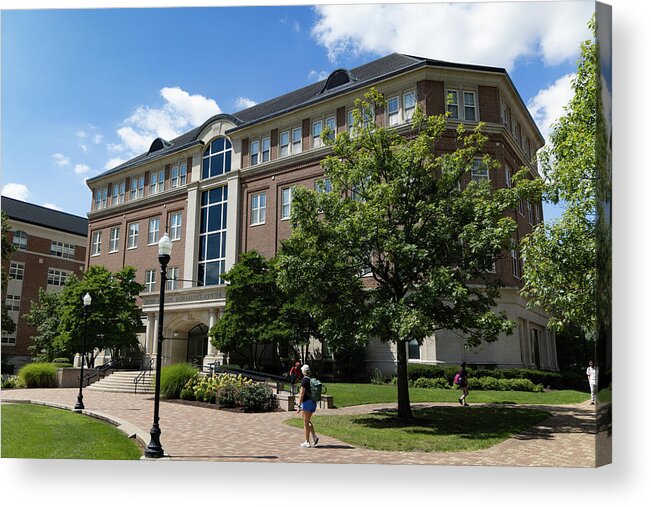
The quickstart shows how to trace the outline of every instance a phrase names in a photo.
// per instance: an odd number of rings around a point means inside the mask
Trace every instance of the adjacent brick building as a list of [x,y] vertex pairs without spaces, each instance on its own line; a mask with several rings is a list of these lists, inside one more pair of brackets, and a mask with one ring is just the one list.
[[13,365],[15,369],[30,360],[28,348],[31,344],[30,338],[35,332],[22,318],[24,314],[29,313],[33,301],[37,301],[40,287],[48,291],[59,291],[63,286],[67,276],[74,274],[79,278],[83,277],[85,266],[88,220],[84,218],[2,196],[1,202],[2,212],[6,214],[11,228],[7,236],[16,249],[8,259],[2,259],[2,270],[9,275],[7,289],[3,297],[11,317],[18,326],[13,334],[2,333],[2,364]]
[[[174,339],[164,342],[163,363],[182,361],[210,362],[224,357],[207,342],[206,331],[219,317],[226,301],[221,275],[233,265],[241,252],[256,250],[267,256],[276,255],[280,241],[290,235],[291,187],[299,184],[313,189],[325,177],[319,162],[332,150],[322,144],[319,134],[326,126],[339,133],[351,128],[353,101],[375,86],[389,101],[386,108],[374,112],[376,123],[409,133],[411,116],[417,104],[428,115],[450,111],[450,150],[455,129],[460,122],[472,127],[482,120],[489,139],[484,150],[502,163],[503,169],[497,173],[473,172],[472,178],[488,178],[496,188],[511,184],[511,176],[524,165],[532,178],[538,177],[534,154],[545,143],[505,69],[443,62],[396,53],[353,69],[334,71],[327,79],[238,112],[213,116],[202,125],[173,140],[154,139],[149,151],[87,182],[93,193],[89,235],[88,264],[103,264],[114,270],[128,263],[137,267],[139,280],[147,286],[141,298],[148,329],[140,339],[147,353],[154,353],[158,321],[158,268],[156,242],[166,228],[174,242],[170,276],[184,281],[168,282],[164,335]],[[409,360],[436,363],[476,363],[557,369],[553,335],[547,330],[545,313],[526,308],[526,302],[519,294],[522,264],[515,248],[496,262],[495,270],[505,283],[499,305],[518,325],[515,334],[471,350],[465,350],[461,340],[442,331],[421,345],[409,347]],[[514,244],[543,218],[540,203],[523,202],[512,214],[519,224]],[[388,373],[395,368],[395,345],[375,343],[369,347],[369,360]]]

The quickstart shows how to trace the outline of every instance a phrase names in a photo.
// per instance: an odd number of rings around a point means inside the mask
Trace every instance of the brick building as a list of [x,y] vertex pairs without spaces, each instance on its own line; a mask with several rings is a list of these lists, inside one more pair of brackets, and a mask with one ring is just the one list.
[[3,296],[10,315],[17,326],[16,331],[11,334],[2,333],[2,358],[3,364],[13,365],[15,369],[30,360],[28,348],[31,343],[30,338],[34,333],[34,329],[27,325],[22,316],[30,311],[32,301],[37,301],[39,288],[49,291],[60,291],[68,275],[74,274],[79,278],[83,277],[85,266],[88,219],[2,196],[1,208],[8,218],[8,224],[12,227],[7,236],[16,249],[8,259],[2,259],[2,270],[8,274],[8,283],[6,292]]
[[[495,174],[474,170],[472,178],[488,178],[496,188],[511,184],[511,177],[522,165],[528,168],[532,178],[538,177],[534,154],[545,143],[505,69],[443,62],[395,53],[351,70],[337,69],[327,79],[235,113],[215,115],[202,125],[172,140],[154,139],[148,152],[87,181],[93,195],[90,222],[88,264],[103,264],[114,271],[127,264],[137,267],[139,280],[147,289],[140,295],[147,326],[141,342],[148,354],[154,353],[158,322],[157,240],[166,228],[174,244],[169,276],[184,281],[168,281],[164,336],[169,337],[162,350],[164,363],[183,361],[210,362],[224,357],[208,343],[206,333],[223,311],[225,296],[221,275],[233,265],[241,252],[256,250],[267,256],[275,256],[281,240],[289,236],[292,187],[299,184],[312,189],[324,177],[320,162],[330,151],[318,137],[326,126],[339,133],[351,128],[353,101],[374,86],[388,99],[386,110],[374,111],[376,122],[407,134],[416,104],[428,115],[451,111],[450,136],[460,122],[472,127],[481,120],[490,139],[483,149],[503,164],[503,170]],[[522,262],[515,249],[496,263],[496,271],[505,284],[498,307],[518,324],[515,334],[468,351],[458,338],[443,332],[409,348],[410,361],[453,364],[461,361],[510,367],[521,366],[557,369],[554,337],[546,328],[546,314],[526,308],[526,301],[519,295]],[[515,243],[543,218],[541,204],[524,202],[511,214],[519,223]],[[390,373],[395,367],[395,345],[372,343],[367,356],[378,368]]]

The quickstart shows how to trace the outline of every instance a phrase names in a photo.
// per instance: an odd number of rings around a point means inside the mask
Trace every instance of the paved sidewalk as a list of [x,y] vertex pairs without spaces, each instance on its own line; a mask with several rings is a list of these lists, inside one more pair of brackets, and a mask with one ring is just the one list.
[[[479,451],[450,453],[388,452],[357,448],[321,434],[318,448],[299,448],[303,430],[286,426],[282,420],[298,416],[294,413],[280,412],[260,414],[236,413],[162,401],[160,409],[161,444],[171,460],[216,461],[344,463],[351,464],[422,464],[566,467],[591,467],[595,465],[596,441],[595,409],[587,403],[568,406],[536,406],[554,415],[527,431],[488,449]],[[87,412],[108,419],[130,434],[136,434],[147,445],[153,414],[153,399],[152,395],[114,393],[84,390],[84,403]],[[38,402],[73,409],[77,398],[78,389],[14,389],[0,392],[3,401],[18,400]],[[320,412],[331,414],[367,413],[384,408],[395,408],[396,404],[379,404],[344,408]],[[412,407],[427,406],[413,403]]]

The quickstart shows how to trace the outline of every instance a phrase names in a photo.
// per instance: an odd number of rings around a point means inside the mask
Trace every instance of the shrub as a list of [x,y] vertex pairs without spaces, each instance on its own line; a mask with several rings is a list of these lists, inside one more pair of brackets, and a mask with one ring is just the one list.
[[24,366],[19,370],[18,375],[27,388],[43,388],[56,387],[57,381],[56,366],[49,363],[31,363]]
[[183,400],[194,401],[195,399],[194,390],[190,387],[185,387],[181,390],[179,398]]
[[216,400],[219,405],[223,407],[230,408],[237,406],[239,399],[240,388],[234,385],[225,385],[218,390],[216,394]]
[[271,388],[266,385],[258,383],[244,386],[240,389],[240,397],[241,403],[245,410],[253,412],[267,412],[275,410],[278,406],[278,402]]
[[486,376],[488,377],[483,377],[478,379],[482,390],[509,390],[501,388],[504,387],[499,383],[503,381],[503,379],[499,379],[499,380],[494,377]]
[[56,368],[70,368],[74,366],[70,363],[49,363],[51,364]]
[[25,386],[24,382],[22,381],[20,377],[13,375],[3,378],[0,388],[4,389],[17,388],[24,388]]
[[587,376],[583,373],[579,373],[571,371],[561,373],[562,383],[563,388],[568,389],[572,389],[582,391],[589,391],[589,386],[587,382]]
[[413,383],[413,387],[420,388],[448,389],[450,386],[448,382],[445,378],[441,377],[435,378],[428,378],[422,377],[417,379]]
[[444,376],[444,370],[440,366],[428,364],[408,364],[407,371],[408,379],[414,381],[419,378],[438,378]]
[[369,375],[370,382],[375,385],[382,385],[385,383],[385,379],[383,375],[379,369],[374,367],[373,366],[370,370]]
[[71,365],[71,363],[70,359],[61,357],[60,357],[52,360],[52,364],[63,364],[67,366],[58,366],[61,367],[69,367],[66,365]]
[[163,367],[161,371],[160,390],[162,396],[168,399],[179,399],[181,391],[190,380],[198,376],[198,370],[190,364],[184,363],[178,363],[170,366]]

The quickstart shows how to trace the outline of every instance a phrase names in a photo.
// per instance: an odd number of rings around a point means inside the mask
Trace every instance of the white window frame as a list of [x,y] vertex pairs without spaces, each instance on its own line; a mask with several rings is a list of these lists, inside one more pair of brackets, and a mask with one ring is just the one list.
[[[475,158],[473,161],[473,165],[471,171],[471,180],[479,182],[482,181],[490,181],[490,176],[488,167],[484,164],[483,160],[479,158]],[[483,167],[482,173],[478,171]],[[485,170],[485,176],[483,173]]]
[[13,236],[12,240],[12,244],[19,250],[26,250],[28,242],[28,235],[24,231],[20,230],[15,230]]
[[103,209],[107,207],[108,199],[108,186],[104,187],[98,188],[95,191],[95,210]]
[[[413,116],[417,103],[416,96],[416,92],[412,90],[403,94],[403,118],[405,123],[410,122]],[[407,107],[407,96],[413,96],[413,107]]]
[[149,269],[145,271],[145,280],[144,285],[145,287],[144,292],[155,292],[156,288],[156,269]]
[[324,129],[328,129],[331,133],[328,137],[329,139],[334,140],[336,136],[337,129],[336,122],[336,116],[327,116],[324,121]]
[[[463,103],[464,119],[466,121],[471,121],[475,122],[478,121],[477,100],[476,91],[462,90]],[[472,104],[468,106],[467,96],[472,96]],[[472,118],[468,118],[468,111],[470,108],[472,111]]]
[[187,181],[187,162],[181,162],[173,166],[170,171],[170,188],[177,188],[181,186],[185,186]]
[[75,255],[75,245],[57,241],[51,241],[50,252],[51,255],[68,259],[74,259]]
[[64,287],[67,277],[72,273],[68,271],[50,267],[48,270],[48,276],[47,285],[51,287]]
[[252,195],[251,200],[251,216],[250,225],[252,226],[261,225],[266,223],[266,192],[259,192]]
[[25,265],[23,262],[11,261],[8,274],[9,279],[18,280],[24,280],[24,275]]
[[169,236],[172,241],[177,241],[181,239],[182,231],[182,211],[178,211],[170,214],[170,236]]
[[136,249],[138,247],[139,229],[139,222],[133,222],[129,224],[127,243],[127,248],[128,250],[132,249]]
[[[292,129],[291,140],[291,154],[297,154],[302,152],[302,127],[295,127]],[[298,133],[298,138],[296,137]]]
[[161,170],[162,171],[154,172],[150,173],[150,180],[149,193],[150,195],[159,193],[164,191],[164,187],[165,171]]
[[115,182],[112,185],[112,207],[119,204],[123,204],[125,202],[126,184],[126,179],[121,181]]
[[[290,149],[290,131],[288,130],[280,133],[279,138],[279,158],[283,158],[291,154]],[[286,142],[283,141],[283,137],[286,137]]]
[[267,162],[271,160],[271,141],[270,137],[266,137],[261,140],[261,163]]
[[315,181],[315,190],[320,193],[328,193],[332,191],[332,186],[331,181],[329,178],[325,177],[326,178],[319,179]]
[[323,121],[321,119],[312,122],[311,132],[312,142],[312,149],[323,147],[323,143],[321,138],[321,134],[323,131]]
[[97,256],[101,255],[101,231],[94,231],[92,237],[91,256]]
[[450,114],[450,118],[455,119],[460,119],[459,100],[459,89],[449,88],[446,91],[446,111]]
[[144,175],[140,175],[132,178],[131,181],[130,200],[138,199],[144,197],[144,185],[145,187]]
[[[400,97],[396,96],[388,99],[387,104],[387,126],[397,126],[400,122]],[[395,110],[392,110],[391,104],[395,100]]]
[[521,277],[520,264],[519,253],[516,246],[516,242],[512,239],[511,246],[512,270],[513,276],[519,280]]
[[7,311],[14,312],[20,312],[21,295],[7,294],[6,296],[5,303]]
[[527,215],[529,224],[534,225],[534,220],[533,207],[531,202],[528,198],[526,202],[527,208]]
[[120,231],[120,226],[110,228],[109,245],[109,253],[113,253],[118,252],[119,247]]
[[174,290],[178,289],[179,267],[177,266],[168,268],[167,275],[166,286],[166,290]]
[[291,216],[291,206],[293,194],[293,187],[285,187],[281,189],[281,220],[288,220]]
[[511,188],[512,188],[512,172],[510,167],[505,165],[504,170],[505,168],[505,183],[506,187]]
[[259,140],[255,140],[251,142],[250,159],[250,165],[253,166],[258,164],[259,163],[260,153],[260,142]]
[[[157,244],[159,240],[160,226],[160,217],[153,217],[148,220],[148,245],[153,245]],[[153,226],[155,224],[156,228],[154,230]]]

